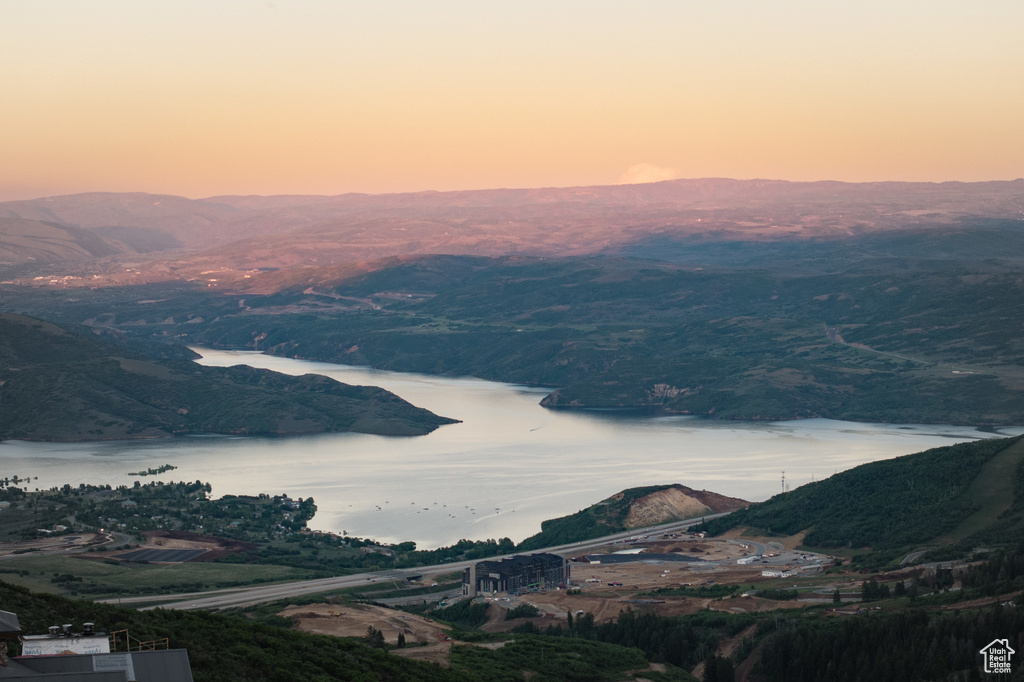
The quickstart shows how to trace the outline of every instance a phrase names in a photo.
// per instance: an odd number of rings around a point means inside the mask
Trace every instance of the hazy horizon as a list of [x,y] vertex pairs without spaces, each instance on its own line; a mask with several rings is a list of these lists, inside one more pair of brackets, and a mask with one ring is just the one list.
[[15,0],[6,4],[0,40],[6,124],[0,132],[0,201],[92,192],[149,192],[198,198],[225,195],[337,194],[592,186],[683,178],[768,178],[792,181],[921,182],[1010,180],[1023,176],[1024,134],[1021,129],[1024,5],[1018,2],[861,3],[847,8],[788,0],[767,4],[744,0],[729,4],[566,2],[471,3],[450,1],[420,6],[394,2],[360,5],[319,1],[257,5],[239,1],[156,3]]
[[54,198],[80,195],[103,194],[119,195],[142,194],[157,196],[170,196],[182,198],[192,201],[201,201],[232,197],[259,197],[264,198],[298,196],[307,196],[313,198],[331,198],[349,195],[374,196],[457,193],[464,192],[492,192],[538,190],[562,190],[613,187],[628,184],[654,184],[658,182],[679,181],[717,181],[791,183],[795,184],[807,183],[872,184],[931,184],[935,185],[960,184],[1009,183],[1024,181],[1024,176],[1015,178],[965,181],[961,180],[944,180],[924,181],[902,180],[848,181],[826,178],[818,180],[801,181],[776,178],[752,178],[694,177],[692,178],[675,178],[647,183],[613,183],[582,185],[569,185],[461,188],[440,190],[430,189],[386,192],[339,192],[331,194],[294,192],[273,194],[241,193],[191,196],[157,191],[133,190],[85,190],[63,194],[28,196],[9,199],[0,199],[0,203],[44,200]]

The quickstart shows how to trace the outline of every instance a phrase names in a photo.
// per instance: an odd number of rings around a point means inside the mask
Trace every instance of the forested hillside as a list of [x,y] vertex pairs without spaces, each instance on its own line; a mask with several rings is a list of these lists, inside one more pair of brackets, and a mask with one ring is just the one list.
[[155,355],[141,353],[142,344],[113,344],[33,318],[0,313],[0,438],[31,440],[87,440],[158,437],[190,432],[273,434],[349,431],[403,435],[424,434],[451,420],[431,414],[379,388],[348,386],[319,375],[293,377],[247,367],[204,368],[158,346]]
[[829,418],[907,423],[1024,424],[1024,345],[1013,321],[1024,318],[1024,285],[1014,271],[997,264],[976,264],[967,272],[957,263],[920,264],[880,260],[832,273],[823,272],[835,259],[816,267],[705,268],[620,259],[547,260],[437,257],[381,264],[381,269],[356,274],[326,269],[267,275],[293,282],[275,295],[209,293],[176,285],[77,292],[72,295],[20,290],[21,309],[56,320],[114,327],[133,335],[397,370],[471,376],[553,387],[544,404],[553,408],[619,407],[737,419]]
[[739,526],[768,534],[791,535],[807,530],[804,545],[832,550],[871,548],[876,556],[896,556],[903,550],[959,545],[963,553],[983,542],[989,546],[1014,546],[1024,534],[1024,437],[964,443],[882,461],[865,464],[752,505],[723,518],[707,521],[701,528],[714,535]]

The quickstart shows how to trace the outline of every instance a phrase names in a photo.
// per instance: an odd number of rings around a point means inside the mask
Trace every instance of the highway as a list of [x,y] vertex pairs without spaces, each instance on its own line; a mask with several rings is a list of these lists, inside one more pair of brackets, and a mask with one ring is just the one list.
[[[286,582],[202,592],[105,599],[100,602],[125,606],[137,606],[141,609],[160,608],[187,610],[215,610],[248,606],[273,601],[361,586],[373,580],[401,580],[411,576],[429,573],[460,571],[480,560],[473,560],[404,569],[395,569],[302,581]],[[583,555],[623,540],[680,531],[707,519],[718,518],[725,513],[708,515],[662,525],[628,531],[590,540],[531,551],[526,554],[545,552],[567,557]],[[495,560],[505,557],[491,557]]]

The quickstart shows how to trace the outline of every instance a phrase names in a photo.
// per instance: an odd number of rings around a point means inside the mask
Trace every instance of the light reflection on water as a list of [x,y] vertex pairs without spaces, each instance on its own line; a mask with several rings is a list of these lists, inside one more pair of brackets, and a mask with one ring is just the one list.
[[[788,422],[724,422],[677,416],[655,418],[611,412],[553,412],[538,406],[547,391],[474,379],[405,374],[272,357],[249,352],[199,349],[208,365],[248,364],[290,374],[321,373],[347,383],[381,386],[424,408],[462,421],[421,437],[386,437],[358,433],[279,438],[196,436],[148,441],[118,441],[98,443],[0,443],[0,465],[4,476],[38,476],[27,488],[80,483],[130,485],[134,479],[125,474],[168,463],[179,467],[157,479],[211,482],[215,495],[268,493],[315,498],[319,510],[311,527],[392,542],[414,540],[423,548],[450,544],[461,538],[480,539],[508,536],[517,541],[539,531],[541,520],[572,513],[625,488],[674,482],[759,502],[780,491],[782,470],[792,488],[859,464],[991,435],[969,427],[864,424],[817,419]],[[1010,428],[994,435],[1018,435],[1024,428]]]

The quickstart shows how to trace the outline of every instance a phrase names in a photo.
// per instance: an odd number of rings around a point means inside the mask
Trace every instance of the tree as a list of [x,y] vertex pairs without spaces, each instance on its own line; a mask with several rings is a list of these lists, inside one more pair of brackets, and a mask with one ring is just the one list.
[[718,660],[716,656],[708,656],[704,662],[704,667],[703,682],[719,682],[718,669]]
[[705,658],[704,678],[704,682],[734,682],[735,678],[735,673],[731,659],[727,657],[720,657],[715,655]]
[[593,633],[595,629],[595,619],[593,613],[588,612],[577,618],[576,628],[580,636],[584,638],[589,638]]
[[399,632],[397,640],[397,648],[404,648],[406,644],[405,636],[403,632]]
[[841,597],[840,593],[838,589],[835,589],[833,593],[832,601],[836,604],[840,604],[841,602]]
[[718,666],[718,678],[719,682],[735,682],[735,671],[731,659],[727,657],[723,657],[719,659]]
[[365,637],[367,645],[372,648],[383,649],[385,646],[385,642],[383,632],[374,628],[373,626],[368,626],[367,633]]

